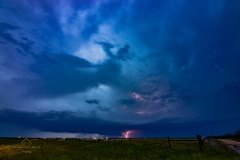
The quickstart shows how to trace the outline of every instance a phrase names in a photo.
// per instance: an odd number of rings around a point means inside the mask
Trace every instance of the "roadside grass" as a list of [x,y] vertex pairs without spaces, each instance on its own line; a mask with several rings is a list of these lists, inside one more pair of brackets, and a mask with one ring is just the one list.
[[239,141],[240,143],[240,138],[229,138],[236,141]]
[[[32,141],[32,147],[20,149],[16,147],[10,147],[21,143],[22,139],[18,139],[14,140],[8,139],[2,140],[1,138],[0,143],[0,160],[26,160],[30,159],[39,160],[45,159],[43,160],[77,160],[81,159],[86,160],[143,160],[240,160],[240,156],[236,153],[232,152],[225,148],[218,149],[212,148],[206,144],[202,153],[199,149],[196,141],[171,141],[171,148],[169,148],[167,143],[162,143],[166,140],[160,139],[134,139],[124,140],[126,139],[118,140],[92,140],[70,139],[60,140],[62,139],[39,139]],[[37,149],[33,147],[37,147]]]

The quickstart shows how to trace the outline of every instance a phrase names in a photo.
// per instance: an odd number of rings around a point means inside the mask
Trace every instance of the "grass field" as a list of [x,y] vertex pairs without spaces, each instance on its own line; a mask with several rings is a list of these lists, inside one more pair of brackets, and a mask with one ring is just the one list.
[[215,149],[205,145],[203,153],[200,151],[198,145],[196,141],[175,141],[171,141],[171,148],[169,148],[167,143],[161,144],[166,140],[160,139],[141,139],[101,140],[92,140],[70,139],[30,139],[32,144],[22,144],[23,139],[0,139],[0,160],[53,160],[121,160],[188,160],[240,160],[240,156],[238,154],[234,153],[223,147],[223,149]]

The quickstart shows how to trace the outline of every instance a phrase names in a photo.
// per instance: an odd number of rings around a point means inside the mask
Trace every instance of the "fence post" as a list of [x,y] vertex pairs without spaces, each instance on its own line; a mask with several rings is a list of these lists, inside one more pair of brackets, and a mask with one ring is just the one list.
[[200,135],[201,144],[204,149],[204,138],[203,140],[201,136]]
[[171,145],[169,135],[168,137],[168,145],[170,149],[171,147]]
[[202,139],[200,135],[197,135],[197,137],[199,148],[202,153],[203,149],[203,147],[202,149],[203,145]]

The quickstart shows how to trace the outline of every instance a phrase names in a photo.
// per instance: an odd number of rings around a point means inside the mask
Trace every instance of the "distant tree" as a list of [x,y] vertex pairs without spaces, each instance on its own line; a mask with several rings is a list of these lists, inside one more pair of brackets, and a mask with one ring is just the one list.
[[235,136],[239,138],[240,138],[240,130],[238,130],[234,133],[234,137]]
[[240,138],[240,130],[238,130],[234,133],[227,133],[223,135],[216,135],[218,136],[214,135],[210,136],[212,138]]
[[232,133],[228,133],[222,136],[224,138],[232,138],[233,136],[233,134]]

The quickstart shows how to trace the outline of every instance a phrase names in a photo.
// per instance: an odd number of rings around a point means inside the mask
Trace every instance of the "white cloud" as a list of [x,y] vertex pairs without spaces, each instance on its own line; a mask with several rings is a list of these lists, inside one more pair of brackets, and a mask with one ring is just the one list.
[[86,44],[79,48],[79,50],[77,50],[74,54],[75,56],[85,59],[90,62],[94,64],[102,63],[102,62],[106,60],[107,57],[101,46],[93,42],[90,42]]
[[[115,33],[114,32],[112,28],[113,28],[113,23],[109,22],[107,23],[106,23],[99,25],[99,29],[97,33],[92,35],[89,41],[82,44],[74,54],[74,55],[87,60],[91,62],[92,63],[96,64],[104,62],[108,57],[107,56],[103,49],[97,42],[105,41],[109,42],[113,44],[124,44],[123,41],[120,36]],[[116,53],[117,50],[115,49],[112,51]]]

